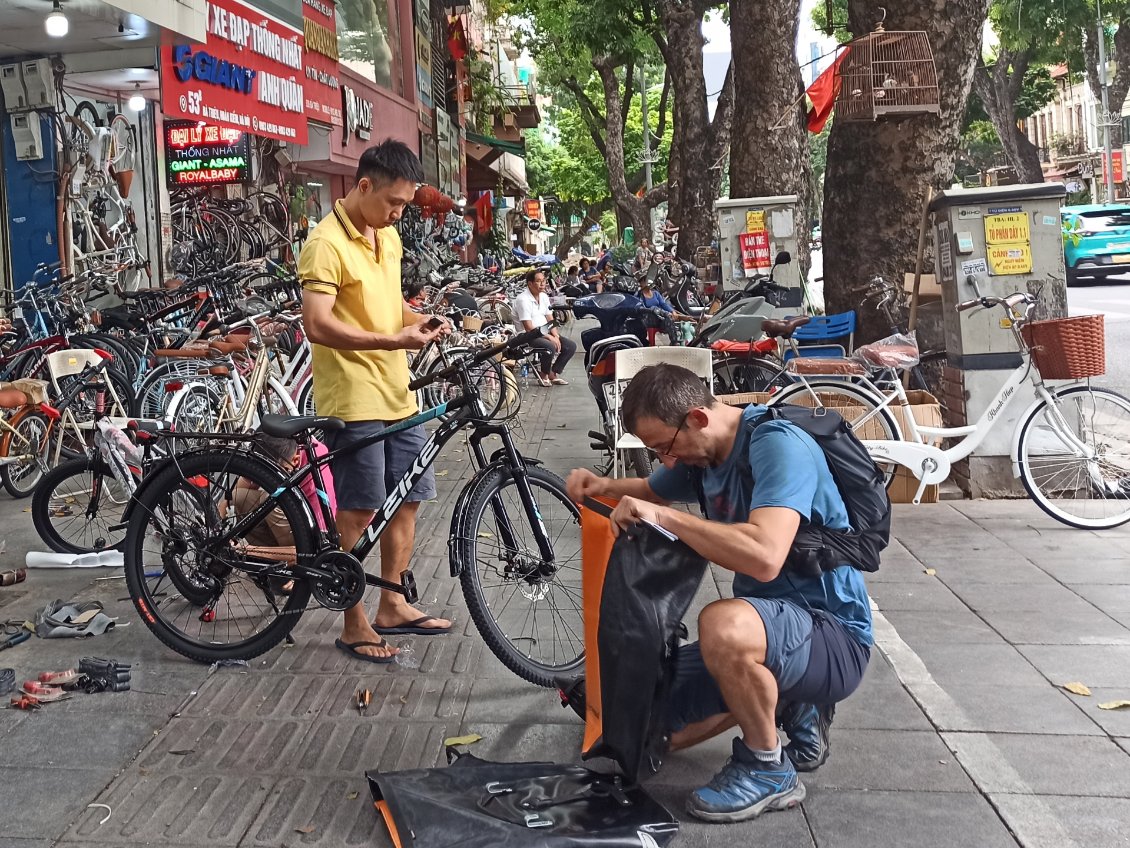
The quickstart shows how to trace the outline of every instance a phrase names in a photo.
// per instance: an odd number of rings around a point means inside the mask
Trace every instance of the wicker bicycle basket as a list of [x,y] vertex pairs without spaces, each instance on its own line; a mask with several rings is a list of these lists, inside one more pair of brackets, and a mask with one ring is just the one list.
[[1021,332],[1031,352],[1033,362],[1044,379],[1057,380],[1067,380],[1098,376],[1105,374],[1105,335],[1103,314],[1082,316],[1030,322],[1023,326]]

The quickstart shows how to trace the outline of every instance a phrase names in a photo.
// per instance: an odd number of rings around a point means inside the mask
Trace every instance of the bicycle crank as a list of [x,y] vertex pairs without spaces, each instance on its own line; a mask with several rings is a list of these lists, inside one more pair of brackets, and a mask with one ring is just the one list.
[[344,611],[354,606],[362,599],[366,586],[366,576],[362,565],[355,557],[345,551],[328,551],[318,556],[312,564],[312,568],[324,572],[324,576],[312,580],[311,592],[315,600],[324,608],[335,611]]

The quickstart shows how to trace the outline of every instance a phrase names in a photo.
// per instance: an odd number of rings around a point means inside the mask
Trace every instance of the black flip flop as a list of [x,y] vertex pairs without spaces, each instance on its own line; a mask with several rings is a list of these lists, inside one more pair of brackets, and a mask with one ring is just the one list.
[[388,644],[383,639],[379,642],[365,641],[361,641],[353,643],[345,643],[340,639],[335,639],[335,646],[352,657],[362,661],[377,664],[386,664],[394,662],[395,655],[387,656],[374,656],[361,653],[355,649],[366,646],[377,647],[383,647]]
[[420,635],[427,636],[448,634],[451,630],[450,626],[442,628],[426,627],[421,626],[424,622],[436,620],[435,617],[426,615],[396,627],[384,627],[374,626],[375,631],[382,635]]

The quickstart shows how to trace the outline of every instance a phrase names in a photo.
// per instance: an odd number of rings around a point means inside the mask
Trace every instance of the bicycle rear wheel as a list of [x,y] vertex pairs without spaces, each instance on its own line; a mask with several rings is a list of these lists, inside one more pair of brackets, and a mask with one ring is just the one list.
[[[188,454],[167,462],[137,493],[124,544],[125,576],[129,593],[145,624],[165,645],[193,660],[210,663],[226,659],[252,659],[280,643],[296,624],[311,596],[307,581],[295,578],[290,594],[279,598],[272,587],[272,578],[283,581],[294,578],[286,560],[243,555],[234,547],[215,540],[237,520],[234,497],[237,482],[271,492],[282,486],[282,476],[268,464],[248,454],[229,452]],[[316,542],[305,510],[294,491],[286,491],[277,503],[293,533],[295,560],[310,561]],[[266,518],[246,535],[252,541],[271,534]]]
[[[857,438],[863,440],[900,441],[903,436],[895,419],[888,408],[879,408],[883,400],[867,389],[840,380],[809,380],[807,384],[796,383],[774,395],[770,401],[770,405],[785,403],[801,406],[834,408],[848,422]],[[899,467],[896,463],[875,461],[884,477],[884,485],[889,487]]]
[[42,541],[56,552],[77,554],[107,550],[117,547],[125,537],[125,528],[110,529],[122,522],[123,513],[131,495],[114,477],[110,468],[101,458],[82,458],[63,463],[45,474],[33,493],[31,508],[33,523]]
[[1021,481],[1031,497],[1044,512],[1069,526],[1086,529],[1109,529],[1130,521],[1130,400],[1109,390],[1078,386],[1053,392],[1054,405],[1039,404],[1021,425],[1017,455]]
[[42,412],[30,409],[13,417],[9,422],[10,429],[6,429],[0,442],[0,457],[7,459],[18,456],[20,461],[7,463],[0,467],[0,482],[13,498],[24,498],[31,494],[42,479],[48,467],[51,439],[54,429],[51,420]]
[[553,563],[541,559],[532,520],[521,503],[514,476],[499,468],[481,476],[465,510],[453,518],[452,560],[459,572],[463,593],[474,623],[489,648],[507,668],[533,684],[553,688],[561,679],[576,676],[584,661],[584,636],[581,588],[581,553],[579,511],[567,496],[562,479],[538,467],[528,467],[527,474],[540,519],[553,548]]
[[715,394],[736,394],[752,392],[767,392],[789,386],[791,381],[789,377],[783,373],[783,367],[779,360],[737,356],[718,359],[713,364]]

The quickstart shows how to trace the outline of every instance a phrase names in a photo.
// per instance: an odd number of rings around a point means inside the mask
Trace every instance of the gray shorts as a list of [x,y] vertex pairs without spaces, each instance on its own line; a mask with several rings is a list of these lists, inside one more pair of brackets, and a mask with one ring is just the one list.
[[[746,597],[742,599],[754,607],[762,619],[767,635],[766,666],[777,680],[780,704],[791,701],[821,704],[836,703],[848,697],[861,682],[870,656],[870,649],[862,645],[832,616],[821,611],[811,611],[787,600]],[[669,698],[668,727],[673,732],[691,724],[729,711],[718,686],[703,662],[698,642],[680,647],[675,660],[675,675]]]
[[[333,459],[331,463],[338,510],[378,510],[383,506],[388,492],[393,489],[421,452],[427,438],[423,425],[417,425],[392,434],[386,439]],[[325,432],[325,442],[330,451],[335,451],[383,429],[394,422],[365,421],[347,423],[344,429]],[[406,497],[406,502],[419,502],[436,497],[434,469],[430,466]]]

